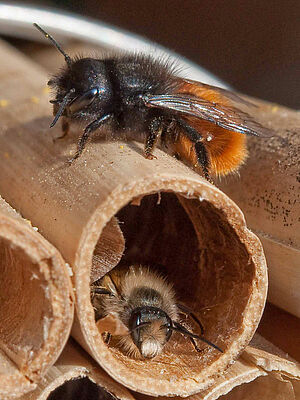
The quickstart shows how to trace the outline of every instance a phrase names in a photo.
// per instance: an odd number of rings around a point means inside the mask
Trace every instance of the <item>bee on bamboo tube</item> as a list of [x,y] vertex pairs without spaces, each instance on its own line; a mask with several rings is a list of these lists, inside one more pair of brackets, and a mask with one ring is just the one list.
[[[72,58],[68,56],[56,41],[38,25],[33,25],[56,46],[65,58],[66,67],[49,81],[48,85],[55,90],[55,99],[51,100],[54,117],[51,127],[62,117],[62,138],[67,136],[71,122],[86,122],[87,124],[79,140],[76,153],[69,161],[71,163],[81,155],[90,136],[97,129],[108,126],[121,135],[125,131],[138,139],[139,132],[145,132],[144,156],[148,159],[154,159],[153,151],[159,140],[162,146],[172,155],[184,161],[193,168],[200,168],[207,179],[212,175],[221,176],[237,170],[244,162],[247,156],[246,135],[271,137],[272,133],[268,128],[262,126],[251,113],[255,109],[255,105],[228,91],[202,83],[181,78],[176,75],[176,68],[170,62],[139,54],[128,54],[100,59],[78,57]],[[246,107],[247,111],[242,111],[241,106]]]
[[[117,335],[119,344],[127,355],[134,358],[145,358],[150,359],[160,354],[175,331],[188,338],[196,351],[203,351],[197,346],[197,341],[201,341],[219,351],[223,352],[219,347],[205,338],[202,324],[193,312],[186,306],[176,302],[175,292],[170,284],[158,274],[143,266],[132,266],[128,268],[116,268],[92,285],[91,290],[91,298],[95,313],[95,319],[99,321],[103,318],[113,315],[125,329],[122,335]],[[191,318],[199,327],[201,334],[195,334],[179,322],[182,314]],[[105,339],[108,343],[112,335],[108,331]]]

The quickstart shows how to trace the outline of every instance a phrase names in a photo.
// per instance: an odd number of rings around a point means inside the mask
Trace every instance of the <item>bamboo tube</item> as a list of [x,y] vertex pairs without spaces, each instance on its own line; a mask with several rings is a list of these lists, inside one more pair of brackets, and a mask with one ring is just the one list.
[[57,359],[69,335],[73,318],[73,295],[68,270],[58,251],[50,244],[11,208],[4,200],[0,198],[0,329],[0,398],[14,398],[35,388],[37,382]]
[[[4,60],[0,68],[2,94],[12,106],[0,110],[2,125],[0,140],[1,151],[7,154],[5,161],[0,160],[0,190],[6,198],[37,226],[44,236],[56,246],[73,269],[76,294],[76,316],[72,334],[112,377],[129,388],[148,394],[161,395],[189,395],[212,384],[214,375],[225,369],[238,355],[251,339],[261,316],[266,296],[267,280],[265,259],[260,242],[246,227],[242,213],[231,200],[215,187],[173,158],[157,150],[157,160],[146,160],[142,155],[142,146],[134,142],[94,140],[76,163],[67,168],[65,161],[74,152],[78,134],[53,144],[52,137],[60,135],[60,127],[49,132],[50,112],[47,97],[42,93],[47,77],[45,73],[21,55],[2,45],[0,51],[0,57]],[[90,299],[90,275],[94,249],[104,228],[116,215],[125,238],[126,248],[122,259],[123,263],[139,262],[144,264],[160,266],[168,275],[181,301],[195,309],[204,324],[207,338],[224,349],[224,355],[209,347],[205,347],[200,355],[195,352],[188,341],[174,335],[164,353],[151,362],[131,359],[115,347],[106,345],[97,329]],[[30,102],[31,97],[37,98],[38,102]]]
[[[215,400],[221,397],[225,400],[250,400],[256,397],[266,400],[275,398],[289,400],[295,400],[299,391],[300,365],[288,358],[277,348],[256,333],[250,347],[249,345],[235,363],[226,370],[224,374],[216,379],[214,383],[209,389],[189,397],[189,400]],[[91,359],[71,340],[56,363],[47,374],[36,390],[24,396],[19,400],[56,400],[60,399],[69,400],[77,399],[79,394],[91,398],[103,390],[120,399],[134,399],[127,391],[109,378],[106,374],[97,368]],[[138,393],[132,393],[135,398],[141,400],[149,400],[152,398]]]
[[113,380],[101,369],[97,365],[86,352],[82,350],[77,343],[70,339],[56,363],[50,369],[42,381],[39,382],[38,387],[34,391],[22,396],[20,400],[67,400],[88,399],[127,400],[134,400],[133,396],[123,387]]
[[300,254],[300,228],[299,219],[300,211],[299,192],[300,188],[299,161],[300,137],[299,133],[300,119],[300,113],[277,105],[259,102],[257,111],[262,122],[273,128],[277,135],[271,138],[259,140],[252,138],[248,139],[249,157],[245,166],[241,169],[239,178],[228,178],[222,182],[220,186],[243,210],[250,228],[258,235],[262,242],[268,262],[269,272],[269,300],[276,305],[295,315],[300,317],[300,270],[299,266]]

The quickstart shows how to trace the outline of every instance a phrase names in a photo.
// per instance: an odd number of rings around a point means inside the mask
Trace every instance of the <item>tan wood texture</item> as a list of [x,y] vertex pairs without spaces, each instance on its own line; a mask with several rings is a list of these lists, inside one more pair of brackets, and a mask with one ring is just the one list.
[[300,209],[300,165],[299,161],[300,147],[299,127],[300,123],[300,113],[274,104],[260,102],[257,111],[262,122],[273,129],[275,133],[274,137],[262,139],[248,138],[249,157],[245,165],[240,171],[239,177],[231,177],[223,180],[220,186],[241,208],[245,214],[248,225],[261,239],[268,263],[269,271],[269,300],[276,305],[295,315],[300,317],[300,225],[299,221]]
[[26,221],[0,197],[0,399],[14,398],[35,388],[36,384],[56,360],[63,348],[69,335],[73,319],[73,292],[68,270],[62,258],[56,249],[49,243],[31,226],[30,221]]
[[[300,364],[289,358],[280,350],[261,336],[256,333],[250,345],[247,347],[234,364],[230,366],[227,370],[215,379],[213,384],[209,388],[194,395],[188,397],[189,400],[214,400],[218,399],[227,400],[253,400],[257,399],[270,400],[298,400],[300,392]],[[136,393],[133,395],[139,400],[150,400],[151,397]],[[164,396],[163,400],[168,399]]]
[[19,400],[45,400],[49,399],[62,400],[68,400],[88,398],[99,398],[125,400],[134,400],[134,397],[130,394],[128,390],[109,377],[95,362],[74,340],[70,339],[67,344],[63,352],[55,364],[48,372],[42,381],[40,381],[35,391],[26,394]]
[[265,307],[263,315],[258,328],[258,333],[293,358],[299,362],[300,362],[300,319],[268,302]]
[[33,383],[22,374],[18,368],[4,352],[0,349],[0,398],[4,400],[17,398],[26,393],[32,391],[37,387],[36,383]]
[[[247,347],[236,362],[227,369],[225,373],[216,378],[212,386],[206,390],[189,397],[190,400],[215,400],[219,398],[230,400],[254,399],[258,396],[265,400],[271,399],[298,400],[300,385],[300,365],[289,359],[277,348],[260,336],[255,335],[251,345]],[[131,395],[127,390],[114,381],[103,371],[97,367],[94,361],[71,339],[58,360],[35,390],[24,396],[19,400],[61,400],[74,400],[79,397],[92,398],[97,395],[106,398],[108,392],[118,399],[131,400],[135,399],[144,400],[155,399],[135,392]]]

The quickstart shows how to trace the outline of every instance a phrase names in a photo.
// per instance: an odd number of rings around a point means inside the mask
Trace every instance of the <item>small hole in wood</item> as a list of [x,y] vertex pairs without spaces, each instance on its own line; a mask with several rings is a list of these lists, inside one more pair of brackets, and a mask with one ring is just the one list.
[[116,397],[111,394],[101,387],[86,377],[69,380],[50,393],[46,400],[89,400],[116,400]]

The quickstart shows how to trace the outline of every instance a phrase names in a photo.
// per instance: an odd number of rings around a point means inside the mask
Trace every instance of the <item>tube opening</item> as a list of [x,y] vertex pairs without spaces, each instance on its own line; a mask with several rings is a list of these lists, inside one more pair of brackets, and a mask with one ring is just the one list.
[[[116,268],[139,264],[155,270],[164,276],[174,287],[177,301],[190,308],[201,322],[204,328],[204,337],[221,348],[225,352],[238,337],[242,331],[243,313],[248,303],[255,272],[255,267],[245,245],[242,242],[222,211],[206,200],[201,200],[170,192],[163,192],[147,195],[134,201],[122,208],[116,215],[125,239],[125,249],[122,259]],[[108,346],[115,359],[128,367],[137,374],[146,378],[150,374],[153,379],[172,380],[179,376],[189,378],[210,365],[223,354],[205,343],[196,341],[201,352],[196,351],[188,338],[174,332],[162,353],[150,360],[130,358],[113,338]],[[194,333],[200,334],[199,328],[191,318],[182,315],[181,321],[187,324]]]
[[63,384],[50,393],[46,400],[62,400],[60,399],[69,400],[100,400],[116,400],[116,397],[95,383],[91,381],[88,377],[78,378],[67,381]]

